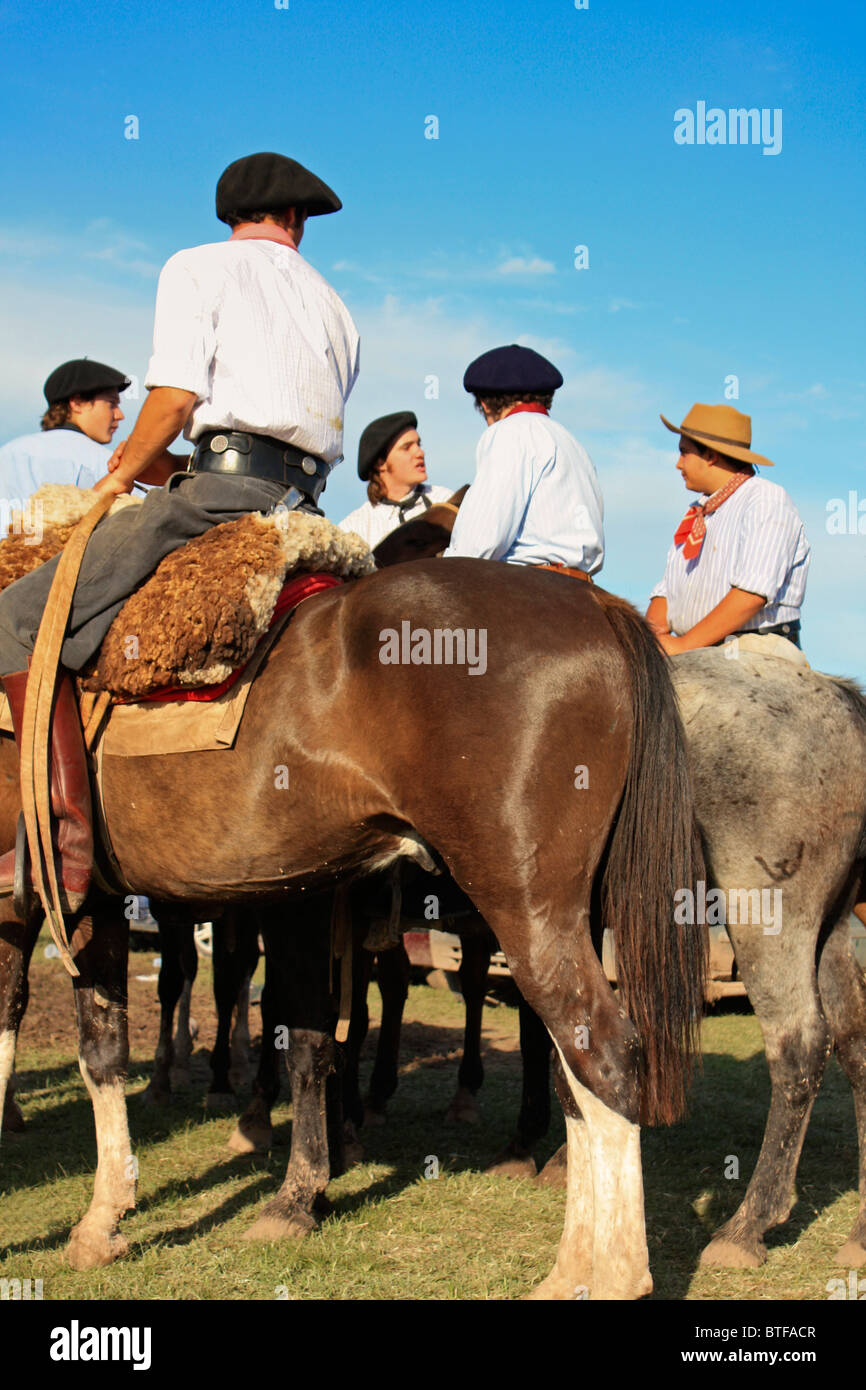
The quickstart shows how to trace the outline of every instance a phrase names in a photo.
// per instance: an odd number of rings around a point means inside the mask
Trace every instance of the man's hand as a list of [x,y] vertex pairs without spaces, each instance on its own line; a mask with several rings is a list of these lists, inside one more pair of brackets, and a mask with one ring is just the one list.
[[656,631],[657,640],[664,651],[669,655],[719,644],[726,637],[741,631],[747,622],[766,606],[766,597],[732,587],[721,601],[705,617],[686,633],[678,637]]
[[94,486],[94,490],[98,492],[111,492],[117,495],[128,494],[132,489],[132,483],[128,483],[115,472],[109,474],[98,481]]
[[122,459],[128,440],[123,440],[116,447],[108,461],[107,466],[109,473],[114,472],[117,468]]
[[115,464],[110,474],[111,478],[123,482],[118,491],[129,491],[136,480],[160,484],[176,469],[167,460],[172,457],[167,454],[168,446],[184,427],[194,407],[197,398],[194,393],[171,387],[153,387],[145,401],[132,433],[127,441],[123,456]]

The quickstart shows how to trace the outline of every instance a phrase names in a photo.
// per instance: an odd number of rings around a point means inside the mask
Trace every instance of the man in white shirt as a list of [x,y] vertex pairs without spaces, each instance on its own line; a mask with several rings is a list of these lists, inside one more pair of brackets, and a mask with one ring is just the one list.
[[[358,335],[348,311],[332,288],[298,253],[306,217],[337,212],[342,205],[332,190],[312,173],[283,155],[262,153],[236,161],[220,176],[216,199],[217,216],[233,228],[231,240],[177,253],[163,268],[157,294],[153,354],[146,381],[149,393],[124,452],[113,455],[111,474],[99,486],[118,493],[129,491],[134,481],[157,484],[141,505],[104,520],[93,534],[82,565],[62,653],[64,667],[78,671],[96,651],[122,604],[169,552],[213,526],[277,505],[314,507],[330,469],[341,456],[344,407],[358,374]],[[68,677],[60,683],[54,721],[53,767],[66,778],[65,795],[52,788],[63,883],[69,905],[78,905],[89,883],[92,843],[86,763],[72,684]],[[0,669],[16,725],[23,707],[27,666],[57,563],[56,558],[31,572],[0,595]],[[167,449],[180,430],[196,445],[189,472],[176,473],[181,460]],[[0,893],[11,890],[13,867],[8,856],[0,862]]]
[[570,433],[548,416],[554,393],[564,382],[556,367],[532,349],[513,345],[492,350],[473,361],[464,375],[464,388],[472,394],[489,427],[477,446],[477,475],[461,506],[445,557],[466,556],[503,560],[511,564],[554,568],[587,579],[602,568],[604,554],[602,497],[592,460]]
[[664,577],[652,592],[647,618],[664,650],[669,654],[720,644],[729,636],[750,633],[781,635],[800,647],[800,611],[804,599],[811,552],[800,517],[784,489],[755,474],[755,466],[774,466],[771,461],[751,450],[751,419],[730,406],[695,404],[679,427],[660,417],[667,428],[680,436],[678,464],[687,489],[703,495],[704,501],[692,504],[678,527],[668,557]]
[[66,362],[54,370],[46,380],[43,389],[48,408],[42,418],[41,432],[18,437],[0,448],[0,496],[13,508],[22,506],[28,497],[44,484],[68,484],[90,489],[107,473],[110,451],[106,448],[124,416],[120,406],[120,393],[130,385],[130,380],[114,368],[86,358]]
[[413,412],[401,411],[376,419],[364,429],[359,443],[358,475],[367,485],[368,501],[350,514],[340,524],[341,529],[359,534],[372,551],[395,528],[424,514],[432,504],[449,500],[454,490],[427,483],[426,461],[417,427],[417,418]]

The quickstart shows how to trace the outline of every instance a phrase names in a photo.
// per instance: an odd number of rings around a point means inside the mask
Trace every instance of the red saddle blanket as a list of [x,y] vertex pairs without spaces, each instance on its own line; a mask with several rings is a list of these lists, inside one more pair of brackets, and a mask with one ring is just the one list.
[[[342,579],[333,574],[325,573],[295,574],[283,587],[278,598],[269,625],[270,629],[286,613],[293,610],[307,598],[343,583]],[[231,689],[240,677],[248,663],[244,663],[222,682],[209,686],[187,687],[167,687],[142,696],[135,700],[116,700],[116,703],[126,704],[131,703],[138,704],[155,702],[182,701],[206,702],[215,700]]]

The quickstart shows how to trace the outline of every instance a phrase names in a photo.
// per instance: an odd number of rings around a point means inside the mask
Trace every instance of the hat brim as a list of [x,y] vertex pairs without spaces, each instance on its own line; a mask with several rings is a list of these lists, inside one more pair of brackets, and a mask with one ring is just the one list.
[[707,445],[726,457],[749,463],[758,466],[771,467],[775,466],[773,461],[745,447],[723,439],[718,436],[709,435],[694,429],[685,430],[680,426],[674,425],[660,413],[660,419],[667,429],[674,433]]

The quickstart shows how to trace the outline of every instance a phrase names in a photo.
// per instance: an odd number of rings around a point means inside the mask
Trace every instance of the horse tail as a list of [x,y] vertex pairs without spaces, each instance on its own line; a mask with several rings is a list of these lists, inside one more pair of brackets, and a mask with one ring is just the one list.
[[700,1033],[708,952],[706,927],[675,924],[676,891],[690,888],[694,905],[696,884],[705,874],[701,839],[696,820],[684,738],[675,693],[661,652],[649,628],[631,605],[597,587],[594,591],[625,655],[631,682],[633,729],[629,763],[622,799],[608,845],[601,886],[602,925],[612,930],[616,952],[618,985],[624,1006],[642,1042],[641,1120],[648,1124],[671,1123],[683,1114],[694,1057],[700,1054]]

